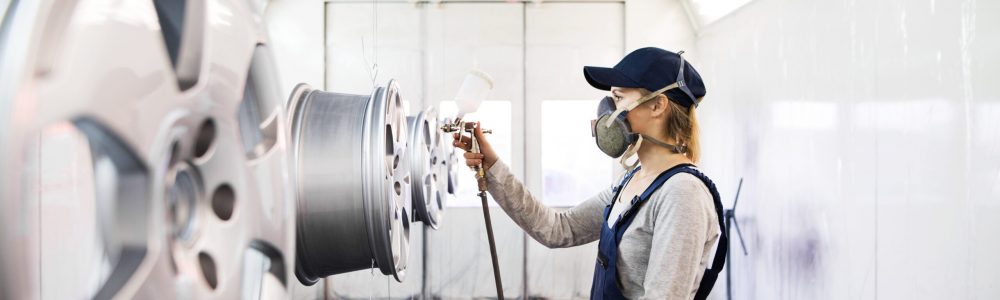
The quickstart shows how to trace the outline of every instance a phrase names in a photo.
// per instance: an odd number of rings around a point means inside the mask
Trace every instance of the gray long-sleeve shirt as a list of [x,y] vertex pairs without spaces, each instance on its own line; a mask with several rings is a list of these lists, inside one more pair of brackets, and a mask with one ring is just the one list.
[[[619,245],[618,275],[623,293],[628,299],[693,299],[704,272],[714,255],[720,231],[712,197],[704,183],[692,174],[680,173],[666,181],[638,211],[632,224],[627,228]],[[562,211],[547,207],[533,196],[502,161],[497,161],[487,172],[489,192],[510,217],[529,235],[537,241],[550,248],[568,247],[585,244],[599,239],[602,226],[608,226],[603,217],[603,209],[614,200],[610,184],[607,189],[574,207]]]

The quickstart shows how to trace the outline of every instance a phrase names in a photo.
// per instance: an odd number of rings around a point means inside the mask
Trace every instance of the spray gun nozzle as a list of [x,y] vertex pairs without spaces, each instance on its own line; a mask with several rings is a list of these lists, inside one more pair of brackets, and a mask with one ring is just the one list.
[[[453,123],[445,124],[441,125],[440,130],[447,133],[461,132],[462,131],[470,133],[475,133],[476,123],[468,122],[464,122],[459,119]],[[483,134],[491,134],[493,130],[487,129],[482,129]]]

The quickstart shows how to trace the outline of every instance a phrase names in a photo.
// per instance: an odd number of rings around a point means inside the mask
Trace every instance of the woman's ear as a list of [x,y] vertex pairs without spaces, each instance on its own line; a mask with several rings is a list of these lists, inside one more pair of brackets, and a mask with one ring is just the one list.
[[652,102],[651,109],[651,115],[653,116],[668,115],[670,107],[669,103],[669,99],[663,94],[661,94],[649,102]]

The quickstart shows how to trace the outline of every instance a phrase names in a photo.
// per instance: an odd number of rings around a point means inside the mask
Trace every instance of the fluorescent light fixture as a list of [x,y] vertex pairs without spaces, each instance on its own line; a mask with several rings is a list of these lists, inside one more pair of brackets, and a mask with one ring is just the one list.
[[687,0],[690,12],[694,15],[700,26],[705,26],[722,18],[752,1],[753,0]]

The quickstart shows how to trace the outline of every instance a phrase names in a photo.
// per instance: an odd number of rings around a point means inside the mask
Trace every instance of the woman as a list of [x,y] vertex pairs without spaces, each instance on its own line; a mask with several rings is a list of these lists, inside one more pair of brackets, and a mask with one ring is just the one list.
[[[482,153],[465,153],[466,162],[470,167],[482,164],[486,171],[489,192],[510,217],[535,240],[550,248],[577,246],[600,239],[599,250],[591,292],[591,299],[705,299],[723,263],[727,246],[718,193],[710,180],[694,168],[699,156],[698,129],[694,109],[706,92],[699,74],[676,53],[656,48],[643,48],[630,53],[613,68],[584,67],[586,81],[596,88],[610,91],[612,95],[602,100],[592,129],[599,148],[611,157],[619,158],[628,171],[621,182],[573,208],[560,211],[546,207],[526,190],[525,186],[513,176],[478,129],[476,133]],[[468,137],[456,136],[454,146],[468,150]],[[638,167],[625,163],[632,154],[638,154]]]

